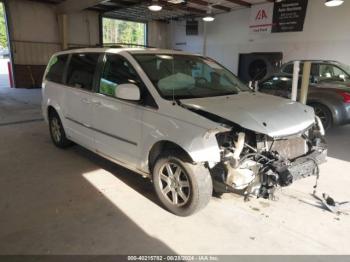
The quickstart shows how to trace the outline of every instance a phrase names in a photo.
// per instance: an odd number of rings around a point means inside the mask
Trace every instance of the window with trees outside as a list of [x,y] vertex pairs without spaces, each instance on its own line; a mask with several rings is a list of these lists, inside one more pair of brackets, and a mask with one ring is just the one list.
[[0,2],[0,48],[2,49],[7,48],[7,34],[6,29],[5,14],[4,7],[2,2]]
[[110,18],[103,18],[102,22],[103,30],[103,44],[120,43],[124,43],[142,45],[146,45],[146,24],[144,23],[136,22],[121,20]]

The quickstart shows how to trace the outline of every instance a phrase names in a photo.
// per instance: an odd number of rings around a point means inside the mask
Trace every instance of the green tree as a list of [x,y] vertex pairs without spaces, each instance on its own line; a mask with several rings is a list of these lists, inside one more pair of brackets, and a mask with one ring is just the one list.
[[0,47],[4,47],[3,48],[7,47],[7,32],[6,27],[5,16],[4,7],[2,3],[0,1]]

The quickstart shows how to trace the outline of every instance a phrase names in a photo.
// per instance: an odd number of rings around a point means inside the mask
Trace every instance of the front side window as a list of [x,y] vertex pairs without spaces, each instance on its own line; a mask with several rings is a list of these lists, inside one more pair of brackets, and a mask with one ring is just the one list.
[[203,97],[220,96],[237,94],[242,91],[250,91],[250,89],[245,85],[232,73],[211,59],[190,55],[151,54],[135,54],[134,56],[159,92],[161,96],[169,100],[174,99],[198,98]]
[[96,68],[100,54],[94,53],[81,53],[77,54],[73,54],[71,58],[67,73],[67,85],[74,87],[79,88],[90,91],[93,89],[93,84],[94,76]]
[[49,63],[46,76],[46,80],[61,84],[62,82],[63,84],[63,76],[67,61],[69,56],[67,55],[59,55],[52,58]]
[[118,55],[106,55],[106,59],[99,86],[99,93],[114,97],[119,84],[129,84],[127,83],[135,84],[139,84],[139,79],[135,71],[131,65],[122,57]]

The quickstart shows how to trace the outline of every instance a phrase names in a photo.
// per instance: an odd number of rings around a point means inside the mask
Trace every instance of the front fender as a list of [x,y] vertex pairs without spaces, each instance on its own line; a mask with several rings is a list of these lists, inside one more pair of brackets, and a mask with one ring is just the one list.
[[200,127],[188,122],[184,121],[163,118],[161,124],[155,124],[150,125],[150,123],[144,126],[144,130],[142,139],[143,143],[142,149],[143,159],[141,167],[144,171],[148,171],[148,157],[151,150],[155,144],[164,141],[168,141],[177,145],[187,152],[193,161],[197,163],[204,162],[215,163],[220,162],[221,158],[220,153],[220,149],[217,142],[216,134],[227,130],[219,126],[213,129]]

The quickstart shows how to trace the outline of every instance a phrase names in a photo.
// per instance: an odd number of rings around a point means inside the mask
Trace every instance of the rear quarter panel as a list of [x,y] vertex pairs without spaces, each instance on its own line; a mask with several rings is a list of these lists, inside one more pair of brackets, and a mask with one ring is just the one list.
[[331,111],[333,119],[333,123],[336,125],[340,125],[344,124],[349,123],[350,119],[350,105],[345,104],[341,95],[339,95],[336,89],[319,87],[315,87],[310,89],[308,97],[308,104],[319,103],[325,105]]
[[48,121],[48,108],[51,106],[55,109],[59,116],[64,126],[64,114],[63,109],[65,93],[65,88],[63,85],[44,80],[42,87],[42,113],[44,118],[47,123]]

